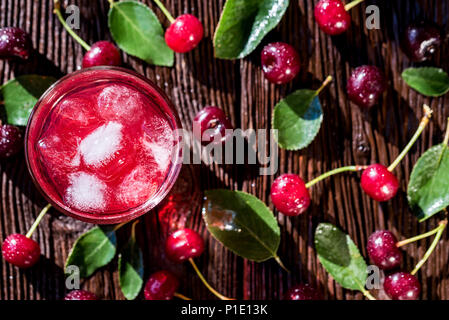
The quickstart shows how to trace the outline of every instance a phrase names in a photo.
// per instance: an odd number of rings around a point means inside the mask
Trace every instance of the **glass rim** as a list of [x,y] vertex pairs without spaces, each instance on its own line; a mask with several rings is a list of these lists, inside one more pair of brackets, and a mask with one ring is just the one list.
[[127,210],[123,212],[108,214],[81,212],[76,212],[70,211],[70,206],[63,207],[43,190],[33,170],[29,156],[29,141],[30,129],[33,119],[43,100],[60,85],[72,77],[88,71],[97,70],[113,70],[127,74],[138,78],[148,84],[161,98],[167,105],[168,109],[176,127],[173,130],[182,129],[182,124],[172,102],[166,94],[151,80],[133,70],[127,69],[122,67],[108,66],[98,66],[77,70],[68,74],[59,79],[48,88],[41,96],[36,103],[31,112],[26,126],[25,137],[25,158],[28,170],[31,176],[33,182],[37,189],[48,202],[59,211],[68,216],[85,222],[97,224],[115,224],[130,221],[148,212],[160,203],[170,191],[176,181],[182,166],[180,151],[181,151],[181,143],[177,143],[172,153],[171,160],[172,164],[168,171],[164,180],[159,187],[158,191],[141,205]]

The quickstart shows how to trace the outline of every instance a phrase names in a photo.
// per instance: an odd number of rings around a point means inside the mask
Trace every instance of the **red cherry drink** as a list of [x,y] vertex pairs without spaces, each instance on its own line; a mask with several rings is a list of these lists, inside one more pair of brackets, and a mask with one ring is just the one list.
[[113,67],[99,67],[78,71],[63,78],[50,88],[37,103],[29,120],[26,137],[26,151],[28,167],[37,186],[51,203],[63,212],[78,219],[94,223],[105,224],[117,223],[130,220],[146,212],[159,203],[172,186],[179,172],[180,166],[179,156],[180,152],[175,133],[180,126],[179,121],[168,98],[150,81],[135,73],[124,69]]

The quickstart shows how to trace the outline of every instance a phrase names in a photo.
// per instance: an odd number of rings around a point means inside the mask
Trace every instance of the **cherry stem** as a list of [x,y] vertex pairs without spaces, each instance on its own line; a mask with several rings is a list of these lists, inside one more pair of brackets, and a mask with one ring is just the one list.
[[47,204],[41,211],[38,216],[29,230],[26,235],[27,238],[30,238],[37,227],[44,216],[48,211],[51,207],[51,204]]
[[190,258],[189,261],[200,279],[207,288],[217,297],[222,300],[236,300],[232,298],[229,298],[219,293],[209,284],[201,273],[197,266],[192,258]]
[[170,22],[171,23],[172,23],[176,20],[174,18],[162,3],[160,0],[153,0],[164,14]]
[[175,292],[174,295],[176,297],[183,300],[192,300],[192,299],[187,297],[184,295],[177,292]]
[[135,226],[138,224],[140,220],[136,220],[132,225],[131,230],[131,237],[134,241],[135,237]]
[[365,0],[355,0],[345,5],[345,10],[347,11],[351,10],[351,9],[359,4]]
[[428,105],[424,104],[424,110],[425,114],[422,119],[417,130],[405,148],[388,168],[389,172],[393,171],[409,151],[413,145],[417,140],[427,125],[428,124],[433,112]]
[[333,77],[329,75],[322,84],[320,88],[316,90],[316,96],[318,96],[323,89],[331,82],[333,81]]
[[357,166],[348,166],[342,167],[329,171],[306,183],[306,187],[307,189],[319,182],[333,175],[335,175],[343,172],[352,171],[359,171],[363,170],[367,167],[365,166],[361,166],[355,165]]
[[122,222],[124,223],[117,224],[113,229],[113,231],[116,231],[128,223],[129,222]]
[[290,272],[285,266],[279,257],[280,256],[275,255],[277,256],[274,256],[275,261],[279,264],[282,269],[284,269],[287,273],[291,273]]
[[420,260],[411,273],[413,275],[415,275],[421,267],[428,259],[436,247],[441,238],[442,235],[447,225],[448,220],[444,220],[440,222],[440,226],[437,228],[440,230],[438,230],[434,239],[432,243],[421,260]]
[[446,131],[445,136],[443,143],[446,145],[448,145],[449,141],[449,117],[448,120],[447,127]]
[[408,239],[402,240],[396,243],[397,248],[398,247],[402,247],[403,246],[417,241],[431,236],[435,234],[440,230],[441,226],[440,224],[438,227],[430,231],[419,235]]
[[360,290],[363,294],[366,297],[370,300],[376,300],[370,293],[369,291],[365,289],[364,285],[360,283],[357,279],[354,279],[357,284],[358,285]]
[[60,22],[69,34],[86,50],[89,51],[91,47],[83,40],[68,26],[66,22],[62,16],[60,9],[60,4],[59,0],[54,0],[54,5],[55,7],[53,12],[55,13],[58,18]]

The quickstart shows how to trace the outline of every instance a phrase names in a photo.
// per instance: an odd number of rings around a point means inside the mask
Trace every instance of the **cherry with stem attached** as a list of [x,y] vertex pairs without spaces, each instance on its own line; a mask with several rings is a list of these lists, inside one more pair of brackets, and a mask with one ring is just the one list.
[[402,160],[417,140],[429,122],[432,114],[432,111],[429,106],[424,105],[424,112],[425,114],[422,119],[417,130],[407,145],[399,155],[388,168],[381,164],[373,164],[367,167],[363,172],[361,178],[361,186],[365,193],[375,200],[381,202],[389,200],[395,196],[399,188],[399,182],[395,175],[392,172]]
[[194,49],[202,39],[204,35],[204,29],[202,23],[194,16],[190,14],[184,14],[179,16],[175,19],[165,7],[160,0],[153,0],[172,24],[167,29],[165,33],[165,40],[167,45],[174,51],[180,53],[185,53]]
[[121,58],[120,53],[116,46],[112,43],[108,41],[99,41],[90,46],[74,32],[70,26],[66,22],[63,17],[61,13],[60,4],[59,0],[54,0],[54,14],[56,15],[60,22],[69,34],[87,51],[83,58],[82,65],[83,68],[87,68],[97,66],[121,66]]
[[314,10],[315,18],[321,30],[327,34],[332,35],[339,35],[343,33],[348,30],[351,24],[351,18],[348,12],[350,10],[365,0],[355,0],[345,5],[341,0],[320,0],[316,6]]
[[18,234],[12,234],[8,236],[5,240],[2,245],[2,254],[4,259],[8,262],[20,268],[27,268],[31,267],[37,263],[40,257],[40,248],[38,243],[30,238],[44,216],[50,208],[52,206],[49,204],[43,208],[33,224],[29,230],[26,235]]
[[209,284],[200,271],[193,259],[194,257],[198,257],[203,253],[205,248],[204,241],[198,233],[191,229],[185,228],[176,231],[169,236],[166,241],[165,250],[167,257],[172,261],[176,263],[181,263],[188,260],[203,283],[215,296],[222,300],[234,300],[236,299],[229,298],[219,293]]

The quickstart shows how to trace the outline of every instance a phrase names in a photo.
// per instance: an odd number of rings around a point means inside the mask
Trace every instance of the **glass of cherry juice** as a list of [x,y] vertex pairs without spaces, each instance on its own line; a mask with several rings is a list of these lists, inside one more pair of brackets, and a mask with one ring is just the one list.
[[175,130],[182,127],[171,103],[164,93],[150,81],[137,73],[122,68],[112,67],[97,67],[78,71],[64,77],[47,90],[34,107],[28,123],[25,142],[27,164],[32,177],[38,188],[52,205],[64,213],[80,220],[97,224],[113,224],[129,221],[150,210],[162,200],[172,187],[179,173],[181,165],[181,148]]

